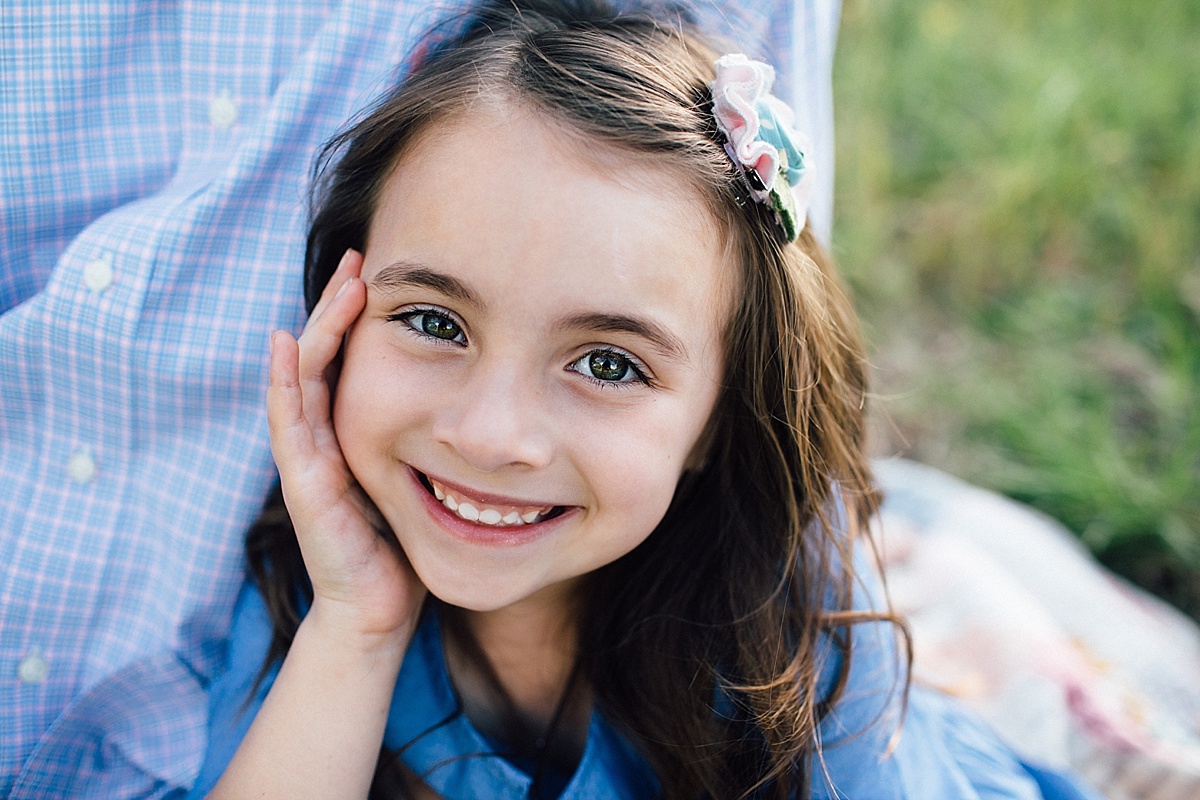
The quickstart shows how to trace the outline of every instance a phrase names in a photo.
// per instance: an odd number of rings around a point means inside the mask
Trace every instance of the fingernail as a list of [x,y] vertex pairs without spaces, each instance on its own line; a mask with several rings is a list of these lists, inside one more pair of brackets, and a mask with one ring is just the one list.
[[351,282],[352,282],[353,278],[349,278],[340,286],[338,290],[335,294],[334,299],[340,297],[347,289]]

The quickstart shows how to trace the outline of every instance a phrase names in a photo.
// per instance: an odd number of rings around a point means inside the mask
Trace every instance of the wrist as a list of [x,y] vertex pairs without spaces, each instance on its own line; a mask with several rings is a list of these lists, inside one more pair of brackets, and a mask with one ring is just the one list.
[[383,624],[366,619],[354,609],[339,601],[316,596],[297,631],[297,640],[302,637],[319,641],[326,652],[352,657],[367,657],[374,660],[383,659],[399,664],[415,631],[420,612],[419,607],[406,619],[393,623]]

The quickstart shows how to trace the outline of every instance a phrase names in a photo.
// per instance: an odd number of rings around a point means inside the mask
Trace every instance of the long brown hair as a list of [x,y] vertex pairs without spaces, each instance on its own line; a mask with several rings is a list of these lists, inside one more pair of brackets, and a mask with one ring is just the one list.
[[[863,451],[866,364],[854,314],[841,285],[808,228],[794,244],[783,240],[772,212],[748,199],[742,177],[723,150],[708,89],[717,52],[678,10],[619,14],[596,2],[510,2],[487,3],[452,32],[439,34],[401,85],[364,117],[327,145],[319,162],[305,269],[306,299],[310,312],[345,249],[362,249],[382,184],[416,136],[482,100],[524,104],[579,135],[676,172],[706,198],[741,273],[736,309],[725,327],[726,379],[707,433],[705,463],[684,475],[665,518],[640,547],[587,577],[579,604],[580,675],[592,688],[599,710],[639,748],[657,773],[667,798],[806,797],[820,719],[838,700],[849,669],[853,623],[866,619],[898,621],[889,615],[853,611],[854,552],[879,501]],[[286,513],[276,493],[247,541],[248,560],[276,623],[271,661],[283,656],[298,625],[307,581]],[[897,665],[897,685],[905,685],[903,665]]]

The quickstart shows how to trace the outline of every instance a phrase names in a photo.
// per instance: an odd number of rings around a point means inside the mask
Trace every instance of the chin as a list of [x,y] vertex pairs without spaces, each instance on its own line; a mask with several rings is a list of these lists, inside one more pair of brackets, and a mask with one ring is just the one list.
[[420,563],[413,562],[414,570],[432,595],[445,604],[475,612],[489,612],[499,610],[518,603],[537,590],[522,592],[515,586],[513,580],[493,571],[483,576],[472,575],[472,570],[461,565],[451,565],[422,570]]
[[515,605],[525,598],[505,595],[490,594],[486,595],[478,591],[436,591],[431,587],[429,593],[445,604],[459,608],[465,611],[481,613],[495,612]]

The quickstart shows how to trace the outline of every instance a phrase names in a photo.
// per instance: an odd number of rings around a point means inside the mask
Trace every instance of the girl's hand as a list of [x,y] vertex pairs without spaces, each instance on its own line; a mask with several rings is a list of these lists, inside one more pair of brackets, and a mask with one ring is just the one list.
[[284,497],[313,587],[314,599],[308,623],[360,646],[408,645],[426,591],[408,563],[396,539],[368,497],[362,492],[345,462],[332,422],[331,385],[336,382],[336,360],[344,337],[365,306],[367,289],[359,278],[363,255],[349,249],[331,278],[298,341],[282,330],[272,333],[270,379],[267,400],[272,451],[279,470]]
[[314,590],[313,604],[298,629],[278,675],[238,750],[209,798],[281,797],[366,798],[383,737],[396,679],[426,592],[377,510],[359,488],[344,459],[332,424],[330,387],[343,338],[364,307],[367,292],[358,277],[362,254],[347,250],[298,341],[283,332],[272,333],[268,415],[273,453],[280,472],[282,491]]

